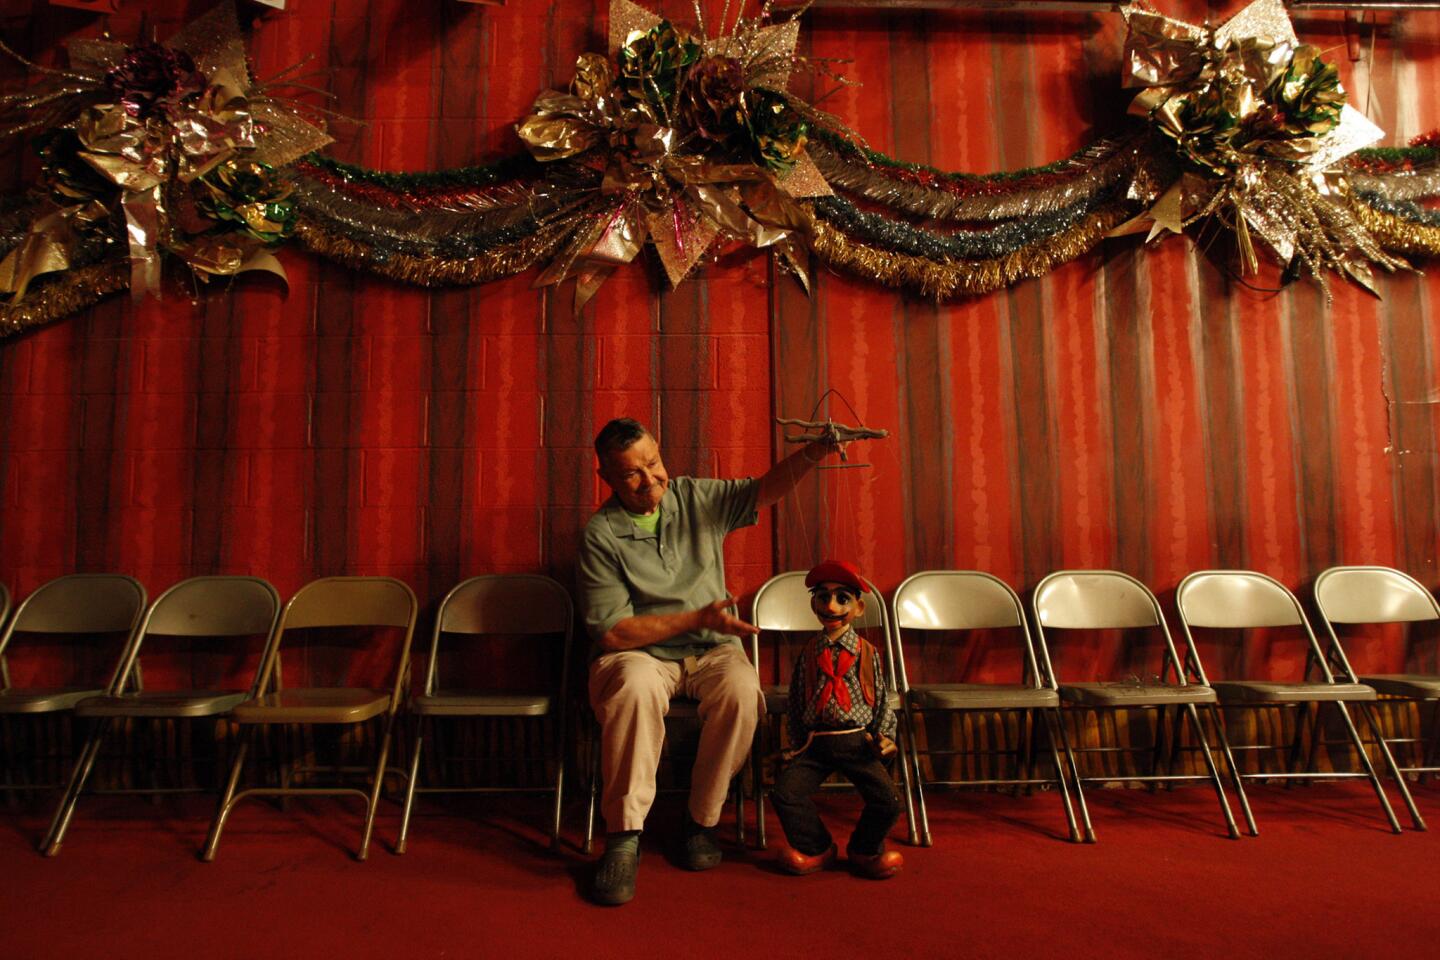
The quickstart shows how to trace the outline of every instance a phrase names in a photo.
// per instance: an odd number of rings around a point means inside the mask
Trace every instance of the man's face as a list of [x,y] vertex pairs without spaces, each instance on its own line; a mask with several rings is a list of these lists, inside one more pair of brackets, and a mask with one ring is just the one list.
[[855,619],[863,614],[865,607],[864,598],[852,587],[842,583],[826,581],[818,584],[811,590],[811,607],[827,636],[833,639],[844,633]]
[[613,491],[624,508],[634,514],[649,514],[657,508],[668,485],[669,481],[657,444],[651,436],[645,435],[623,451],[608,455],[599,467],[598,474]]

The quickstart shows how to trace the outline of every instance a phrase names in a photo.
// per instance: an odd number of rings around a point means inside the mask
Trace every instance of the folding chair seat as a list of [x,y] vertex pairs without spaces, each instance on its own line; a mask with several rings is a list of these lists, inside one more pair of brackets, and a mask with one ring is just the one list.
[[[812,637],[820,628],[810,604],[810,595],[804,584],[807,571],[790,571],[773,576],[757,591],[753,606],[753,623],[763,632],[750,638],[750,656],[761,678],[767,714],[757,739],[763,738],[752,752],[753,777],[757,822],[757,843],[762,850],[768,847],[763,770],[765,756],[778,756],[780,737],[775,728],[782,725],[789,706],[789,680],[795,652],[793,645],[781,642],[781,635]],[[908,841],[915,846],[921,842],[914,809],[909,751],[914,740],[896,672],[896,660],[884,598],[867,579],[865,612],[851,624],[885,654],[889,706],[896,711],[899,727],[897,747],[908,825]],[[764,652],[774,668],[762,669],[761,637],[776,641]],[[763,681],[768,672],[781,682],[769,685]]]
[[[117,682],[112,692],[80,701],[75,708],[76,715],[93,721],[84,749],[74,764],[67,789],[58,804],[42,849],[47,856],[58,854],[77,803],[113,721],[126,718],[177,719],[220,718],[254,693],[253,682],[260,653],[269,640],[279,613],[280,601],[275,589],[263,579],[240,576],[206,576],[183,581],[169,588],[152,604],[128,644],[116,672]],[[247,661],[241,642],[248,638],[256,656],[246,674],[250,690],[233,686],[213,689],[145,688],[140,656],[147,638],[186,638],[192,641],[185,666],[187,681],[228,679],[233,663]]]
[[[1384,566],[1340,566],[1327,569],[1317,577],[1313,588],[1316,603],[1336,652],[1343,650],[1335,625],[1429,624],[1433,632],[1440,620],[1440,605],[1429,591],[1410,575]],[[1402,774],[1429,775],[1440,771],[1440,675],[1418,672],[1362,672],[1357,676],[1345,660],[1343,678],[1365,684],[1390,701],[1414,703],[1421,710],[1426,703],[1432,706],[1432,735],[1428,743],[1422,738],[1423,720],[1417,713],[1416,737],[1385,737],[1377,721],[1371,725],[1384,759],[1399,786],[1416,829],[1426,829]],[[1422,639],[1413,625],[1408,631],[1407,661],[1420,657],[1434,665],[1436,656],[1434,634]],[[1406,744],[1420,753],[1403,766],[1396,761],[1389,744]],[[1387,645],[1379,642],[1377,653]],[[1429,646],[1428,656],[1421,652]]]
[[[1156,710],[1155,744],[1149,748],[1115,745],[1098,749],[1113,752],[1153,752],[1148,774],[1120,772],[1112,775],[1081,776],[1073,753],[1067,750],[1074,782],[1144,782],[1151,783],[1208,780],[1214,788],[1230,838],[1239,836],[1197,708],[1206,705],[1216,736],[1228,758],[1230,754],[1216,706],[1216,692],[1187,671],[1176,650],[1157,599],[1149,589],[1130,575],[1110,570],[1074,570],[1051,573],[1037,584],[1032,600],[1038,646],[1049,651],[1053,646],[1046,634],[1064,630],[1119,631],[1144,630],[1158,633],[1163,641],[1158,674],[1152,676],[1110,680],[1063,680],[1056,669],[1052,675],[1063,703],[1075,707],[1098,710]],[[1178,751],[1182,722],[1188,720],[1209,775],[1174,774],[1172,762],[1163,775],[1158,771],[1168,712],[1173,712],[1175,728],[1171,736],[1171,760]],[[1086,838],[1093,840],[1094,834],[1082,790],[1076,789]],[[1232,765],[1233,782],[1245,808],[1242,780]],[[1252,821],[1247,823],[1253,835],[1255,829]]]
[[[1065,735],[1059,712],[1060,698],[1051,677],[1049,659],[1043,648],[1036,649],[1018,597],[1006,583],[983,571],[936,571],[917,572],[901,583],[892,598],[892,622],[900,691],[909,708],[923,720],[927,713],[949,714],[968,712],[1022,711],[1021,745],[1005,752],[1015,758],[1022,770],[1019,776],[972,779],[931,779],[932,785],[971,786],[1052,784],[1058,787],[1071,841],[1081,840],[1070,797],[1067,775],[1058,750]],[[1020,683],[910,683],[904,643],[905,630],[940,632],[1006,630],[1018,641]],[[923,846],[931,844],[920,750],[914,722],[910,724],[909,754],[914,766],[913,781]],[[1044,724],[1054,772],[1054,777],[1034,777],[1031,763],[1034,716],[1038,711]],[[926,749],[925,755],[957,755],[976,751]],[[955,646],[949,642],[942,649],[948,654]]]
[[[548,576],[518,574],[476,576],[457,585],[442,600],[436,616],[422,692],[409,700],[409,709],[416,722],[403,816],[396,852],[404,853],[415,794],[445,792],[485,793],[539,791],[554,792],[551,844],[558,849],[565,774],[564,736],[574,615],[569,591]],[[555,778],[552,786],[540,788],[484,786],[478,787],[419,787],[423,726],[427,718],[538,718],[555,715]],[[510,636],[538,637],[549,634],[558,639],[560,656],[549,659],[552,677],[534,682],[535,692],[503,693],[486,688],[487,677],[467,673],[455,681],[456,669],[447,669],[444,676],[452,682],[441,684],[442,636],[448,648],[463,637],[472,641],[466,645],[470,652],[483,645],[479,637]],[[547,664],[543,658],[533,668],[538,675]]]
[[[112,690],[119,676],[115,671],[124,648],[144,612],[146,601],[145,588],[134,578],[117,574],[78,574],[58,577],[41,585],[20,604],[0,635],[0,716],[57,714],[72,710],[77,703]],[[49,789],[54,783],[35,783],[20,769],[22,762],[36,760],[8,750],[0,761],[3,765],[1,790]],[[8,590],[3,590],[3,610],[9,612]]]
[[[1377,699],[1373,688],[1349,679],[1351,672],[1339,644],[1331,643],[1328,657],[1321,647],[1296,597],[1277,580],[1253,571],[1210,570],[1191,573],[1177,587],[1176,602],[1187,643],[1187,658],[1194,675],[1214,689],[1222,707],[1295,707],[1298,711],[1292,743],[1231,746],[1231,750],[1289,750],[1291,768],[1282,774],[1286,779],[1368,778],[1393,831],[1399,833],[1401,829],[1346,705],[1354,702],[1376,730],[1369,705]],[[1245,631],[1299,627],[1308,644],[1304,675],[1299,680],[1209,679],[1203,665],[1196,640],[1196,630],[1223,637],[1222,631]],[[1321,741],[1320,704],[1333,703],[1357,757],[1361,770],[1317,772],[1314,768],[1315,746]],[[1297,769],[1306,714],[1313,714],[1310,759],[1304,771]],[[1251,780],[1264,780],[1276,774],[1263,771],[1241,775]],[[1311,673],[1319,673],[1320,680],[1308,680]],[[1235,766],[1233,754],[1227,759]]]
[[[357,859],[366,859],[383,783],[395,717],[401,702],[417,609],[416,597],[408,585],[390,577],[334,577],[316,580],[301,588],[285,606],[262,661],[253,696],[232,708],[231,718],[241,726],[241,739],[202,856],[206,862],[213,860],[226,822],[235,805],[249,796],[357,795],[367,800],[367,812]],[[284,766],[279,785],[252,787],[236,792],[256,728],[312,724],[352,726],[383,717],[383,730],[373,767],[358,768],[372,777],[368,791],[353,787],[294,787],[289,782],[293,774],[315,771]],[[358,628],[395,628],[402,632],[389,689],[372,686],[320,685],[339,676],[346,679],[366,665],[355,662],[370,659],[356,654],[344,655],[336,673],[324,677],[326,662],[336,659],[293,636],[299,631],[338,630]],[[303,648],[289,658],[308,686],[286,687],[282,684],[281,655],[287,645]]]

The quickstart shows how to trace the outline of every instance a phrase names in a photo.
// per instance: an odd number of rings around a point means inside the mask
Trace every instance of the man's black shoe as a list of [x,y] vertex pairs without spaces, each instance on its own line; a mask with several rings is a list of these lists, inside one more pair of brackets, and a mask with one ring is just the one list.
[[722,851],[714,839],[712,829],[700,826],[687,815],[682,831],[682,864],[687,870],[700,871],[711,869],[719,865],[722,859]]
[[637,850],[627,844],[605,849],[592,882],[591,890],[594,901],[603,905],[623,905],[635,896],[639,854]]

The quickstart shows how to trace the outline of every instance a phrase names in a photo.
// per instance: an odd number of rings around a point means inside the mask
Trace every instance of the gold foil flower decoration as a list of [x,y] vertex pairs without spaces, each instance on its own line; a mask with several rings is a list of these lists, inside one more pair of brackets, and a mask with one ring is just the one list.
[[1173,142],[1186,171],[1161,193],[1135,196],[1152,204],[1147,212],[1113,230],[1112,236],[1149,228],[1148,240],[1163,232],[1178,232],[1202,218],[1214,218],[1234,233],[1245,272],[1259,270],[1252,237],[1258,236],[1286,266],[1287,278],[1308,270],[1324,284],[1323,269],[1337,270],[1371,288],[1369,263],[1392,269],[1406,265],[1387,254],[1335,199],[1349,188],[1333,167],[1339,159],[1379,138],[1383,133],[1346,103],[1336,68],[1313,47],[1299,43],[1281,0],[1256,0],[1217,29],[1185,23],[1136,7],[1123,8],[1128,24],[1125,86],[1142,88],[1131,104],[1130,113],[1147,118],[1161,136]]
[[[161,44],[145,41],[130,46],[107,40],[81,40],[70,44],[71,70],[42,70],[33,90],[4,98],[3,105],[21,121],[0,132],[18,132],[48,125],[64,131],[41,147],[45,180],[58,201],[79,204],[100,203],[107,216],[68,215],[43,259],[14,250],[0,264],[0,274],[16,278],[8,288],[22,292],[29,279],[16,263],[69,263],[77,236],[122,221],[131,269],[131,295],[158,294],[162,254],[175,254],[203,275],[245,269],[252,258],[198,250],[176,223],[174,204],[189,196],[189,184],[224,166],[226,171],[205,185],[214,223],[263,245],[287,233],[289,218],[277,170],[330,142],[331,137],[253,82],[233,4],[222,3]],[[235,190],[259,191],[251,200],[236,200]],[[223,203],[215,197],[217,189],[229,199]]]
[[534,157],[542,162],[570,162],[603,172],[583,202],[589,212],[535,283],[542,286],[577,277],[576,309],[583,305],[616,266],[634,259],[647,241],[656,249],[672,286],[680,283],[711,247],[723,239],[779,251],[803,278],[804,234],[810,222],[797,197],[829,194],[829,187],[805,153],[806,126],[782,92],[790,74],[799,27],[792,21],[772,26],[744,16],[722,36],[701,40],[628,0],[612,0],[610,11],[611,58],[588,52],[579,56],[569,92],[543,91],[516,130]]

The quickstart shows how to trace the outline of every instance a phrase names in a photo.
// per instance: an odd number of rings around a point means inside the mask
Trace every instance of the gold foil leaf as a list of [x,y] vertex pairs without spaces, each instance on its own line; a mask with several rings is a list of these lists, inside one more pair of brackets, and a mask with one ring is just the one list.
[[833,196],[833,190],[807,152],[802,152],[794,165],[788,172],[779,178],[779,186],[792,197]]
[[658,214],[652,213],[646,218],[651,238],[672,287],[678,286],[711,245],[718,233],[718,227],[685,202],[676,201],[670,209]]

